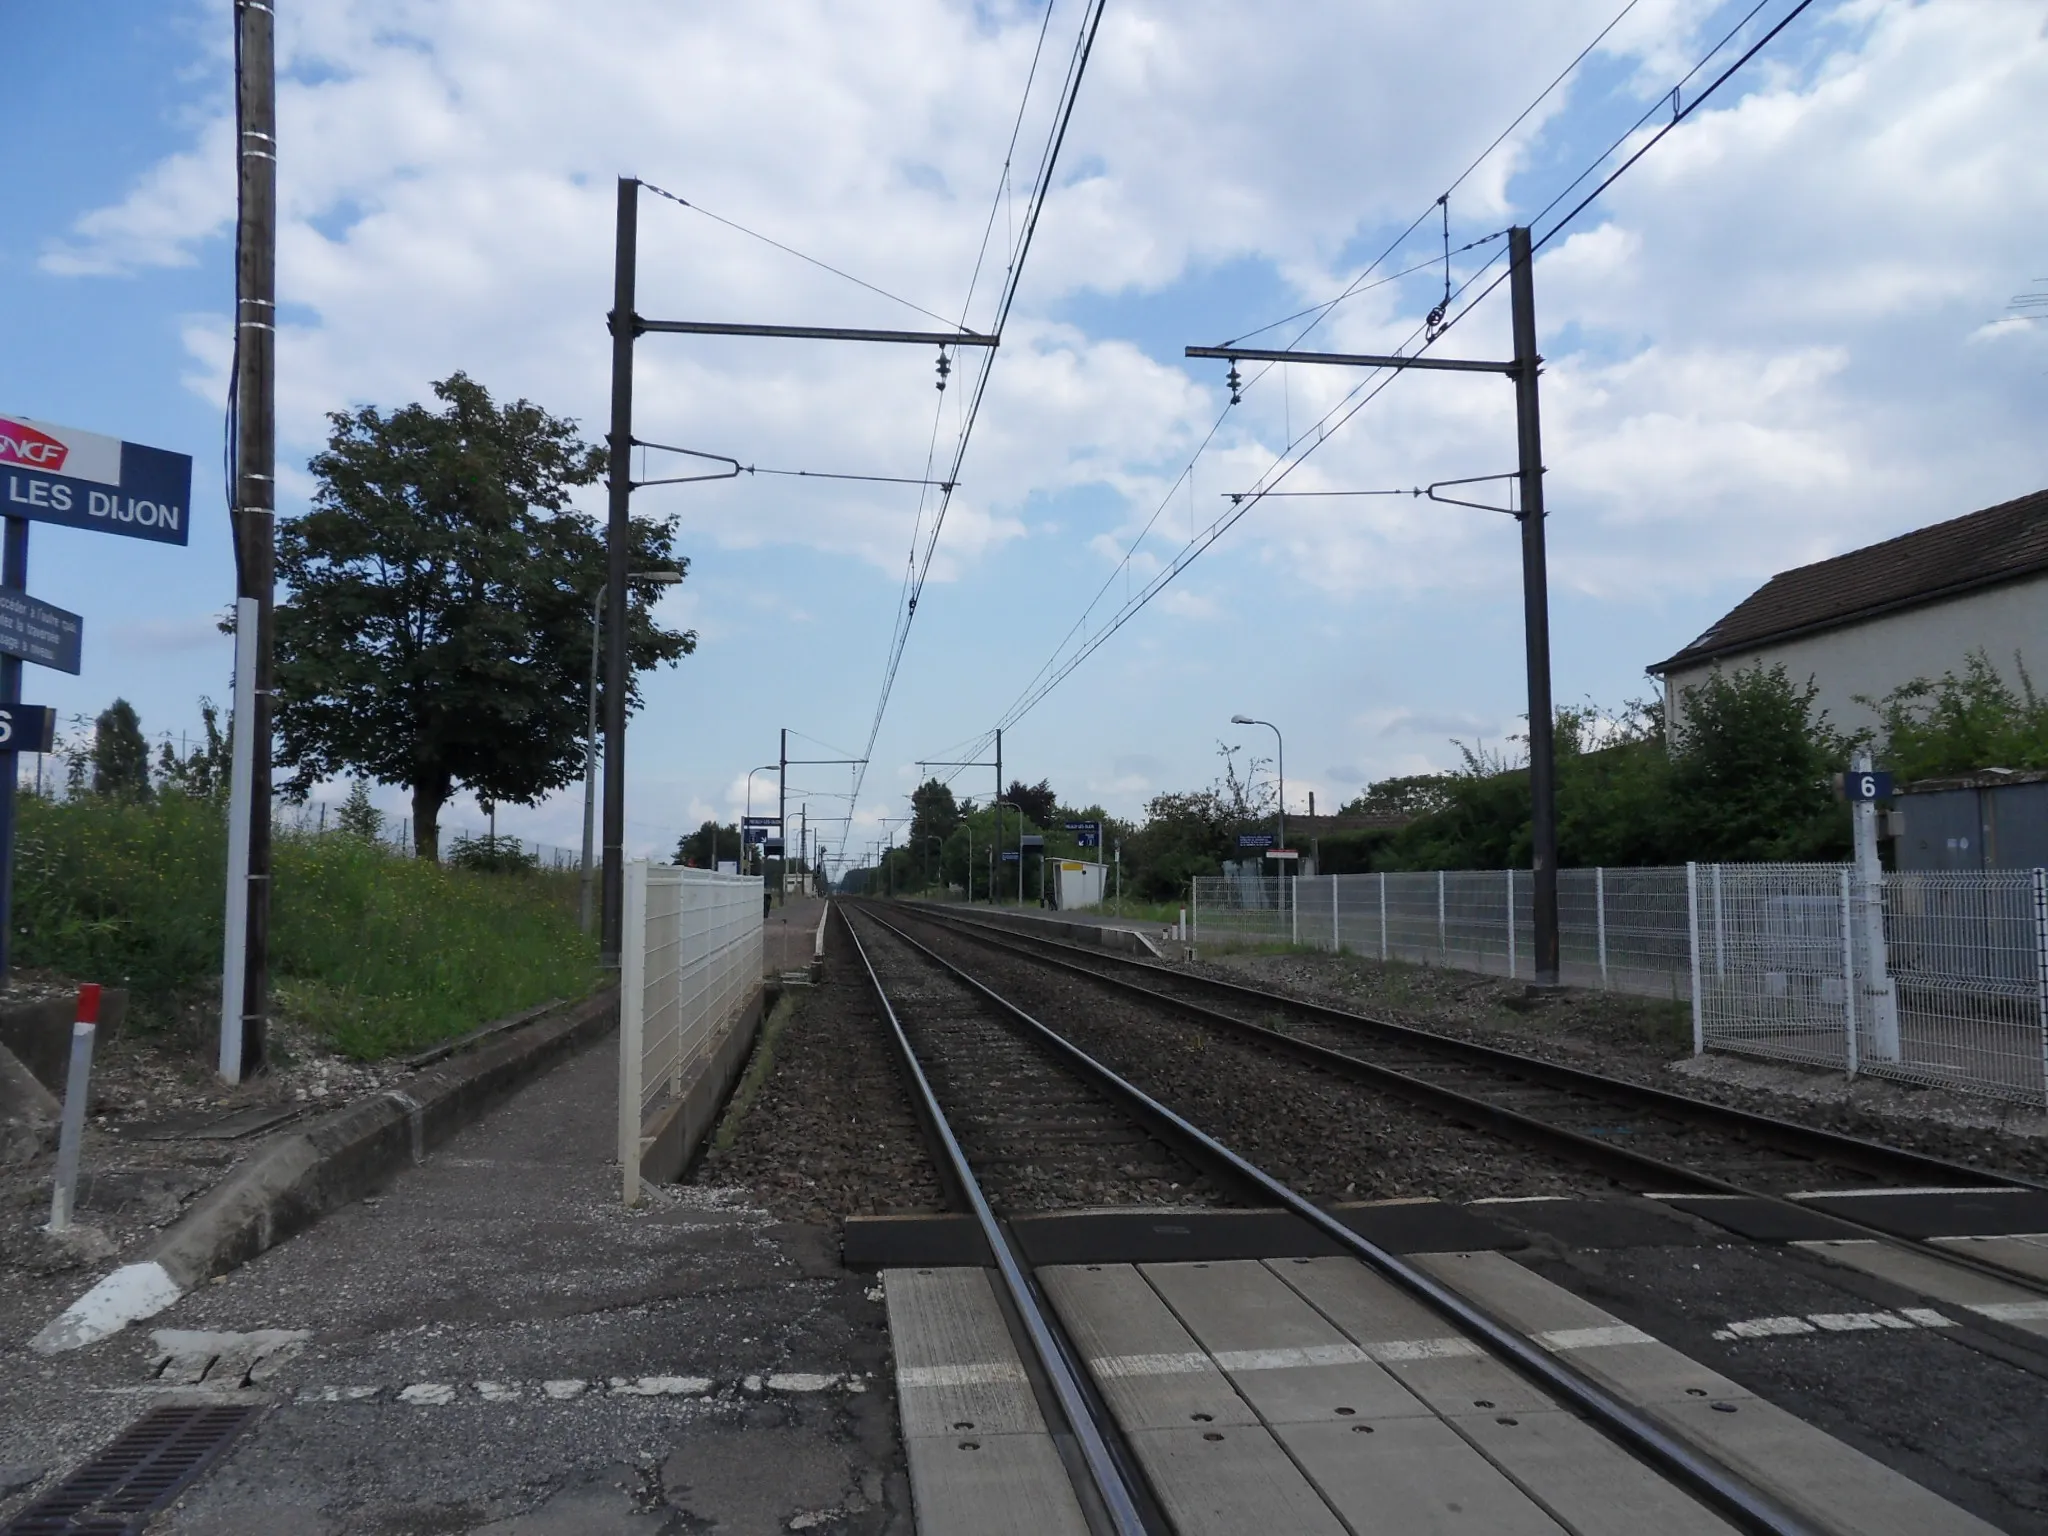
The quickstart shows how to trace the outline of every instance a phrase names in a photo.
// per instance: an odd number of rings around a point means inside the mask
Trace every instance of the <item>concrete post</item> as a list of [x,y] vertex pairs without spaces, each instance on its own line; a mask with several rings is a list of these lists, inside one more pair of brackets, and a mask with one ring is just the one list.
[[72,1224],[84,1121],[89,1099],[89,1082],[101,990],[98,984],[88,983],[80,986],[61,1124],[59,1154],[53,1190],[50,1221],[47,1230],[58,1234],[69,1230]]

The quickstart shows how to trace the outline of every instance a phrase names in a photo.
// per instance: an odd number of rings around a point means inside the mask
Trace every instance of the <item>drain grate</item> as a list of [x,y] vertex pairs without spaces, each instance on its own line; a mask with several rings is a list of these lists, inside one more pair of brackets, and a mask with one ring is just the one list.
[[259,1411],[257,1405],[161,1406],[142,1417],[52,1491],[40,1497],[0,1530],[0,1536],[125,1536],[141,1530],[145,1520],[206,1471]]

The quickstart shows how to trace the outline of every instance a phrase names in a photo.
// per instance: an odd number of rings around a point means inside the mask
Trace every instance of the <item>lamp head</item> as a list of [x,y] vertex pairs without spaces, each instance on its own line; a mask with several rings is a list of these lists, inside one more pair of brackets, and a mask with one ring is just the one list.
[[1250,718],[1240,714],[1231,716],[1231,723],[1242,725],[1259,723]]
[[678,584],[683,580],[682,574],[676,570],[665,568],[663,569],[632,573],[629,579],[634,582],[664,586]]

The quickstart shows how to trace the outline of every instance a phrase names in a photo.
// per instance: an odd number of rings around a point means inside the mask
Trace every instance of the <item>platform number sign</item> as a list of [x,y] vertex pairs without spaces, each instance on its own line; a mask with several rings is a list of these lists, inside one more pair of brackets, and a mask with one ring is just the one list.
[[1102,823],[1098,820],[1069,820],[1064,823],[1066,830],[1074,835],[1076,846],[1080,848],[1097,848],[1101,847]]
[[33,752],[44,753],[52,751],[56,710],[47,707],[19,704],[0,704],[0,753]]
[[1893,794],[1893,779],[1889,772],[1873,770],[1856,770],[1837,776],[1838,792],[1851,803],[1867,803],[1890,799]]

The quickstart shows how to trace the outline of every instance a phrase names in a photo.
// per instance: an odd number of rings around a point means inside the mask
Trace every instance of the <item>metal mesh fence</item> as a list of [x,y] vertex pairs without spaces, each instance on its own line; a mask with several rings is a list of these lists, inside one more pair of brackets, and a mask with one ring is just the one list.
[[758,878],[635,861],[626,865],[620,962],[620,1153],[627,1204],[637,1204],[645,1127],[663,1106],[682,1095],[699,1059],[730,1030],[762,984],[762,885]]
[[[1881,874],[1872,881],[1839,864],[1701,864],[1658,868],[1564,870],[1559,873],[1560,977],[1569,984],[1691,1002],[1697,1045],[2033,1102],[2048,1102],[2048,870]],[[1495,870],[1318,876],[1196,879],[1190,907],[1197,946],[1286,943],[1533,980],[1532,881],[1528,872]]]
[[[1199,944],[1289,943],[1533,980],[1533,885],[1529,871],[1416,871],[1299,878],[1204,877],[1196,879],[1191,914]],[[1561,971],[1566,982],[1668,998],[1686,997],[1690,970],[1684,870],[1680,869],[1565,870],[1559,880]]]

